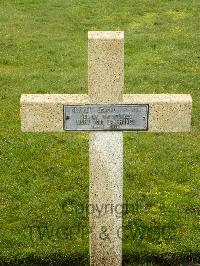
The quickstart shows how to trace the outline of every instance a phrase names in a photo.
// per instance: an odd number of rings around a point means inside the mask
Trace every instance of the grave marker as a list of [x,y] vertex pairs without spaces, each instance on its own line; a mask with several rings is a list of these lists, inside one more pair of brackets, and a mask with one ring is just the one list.
[[88,95],[80,94],[47,94],[41,95],[34,94],[21,96],[21,127],[23,132],[42,132],[85,131],[90,131],[89,142],[89,153],[90,195],[89,204],[95,208],[106,208],[101,216],[98,211],[91,212],[90,217],[90,226],[91,230],[90,239],[90,261],[91,265],[113,265],[117,266],[122,264],[122,242],[121,238],[122,216],[114,210],[119,207],[122,207],[123,201],[123,131],[175,132],[186,132],[190,130],[192,101],[191,96],[186,94],[123,94],[124,80],[124,36],[123,32],[89,32],[88,37]]

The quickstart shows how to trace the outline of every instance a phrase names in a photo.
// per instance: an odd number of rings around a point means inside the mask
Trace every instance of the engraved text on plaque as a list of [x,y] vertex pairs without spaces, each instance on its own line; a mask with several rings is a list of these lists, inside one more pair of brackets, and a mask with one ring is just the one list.
[[64,130],[67,131],[128,131],[144,131],[148,130],[148,105],[144,104],[101,104],[91,105],[73,105],[64,106]]

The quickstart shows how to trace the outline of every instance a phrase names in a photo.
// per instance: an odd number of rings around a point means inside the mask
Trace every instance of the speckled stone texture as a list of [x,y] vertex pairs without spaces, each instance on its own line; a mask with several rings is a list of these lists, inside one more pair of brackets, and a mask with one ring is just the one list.
[[122,101],[124,81],[124,32],[89,32],[88,35],[88,92],[90,99],[93,103],[118,103]]
[[121,265],[122,253],[122,243],[121,239],[122,221],[121,209],[123,200],[122,196],[123,188],[123,137],[122,133],[112,132],[99,132],[95,133],[90,133],[89,147],[90,169],[90,248],[90,264],[95,266],[100,265]]
[[[192,105],[192,97],[188,94],[123,94],[123,100],[119,103],[130,104],[149,104],[149,132],[186,132],[190,130]],[[30,95],[21,95],[21,129],[25,132],[40,132],[47,131],[54,132],[63,131],[63,105],[73,105],[93,103],[85,93],[85,95],[69,94],[50,94],[52,95],[47,94],[41,95],[34,94]]]
[[22,95],[20,103],[21,107],[20,114],[21,112],[21,130],[24,132],[54,132],[63,131],[63,105],[69,105],[84,104],[88,103],[88,96],[79,94],[64,94],[30,94],[28,95]]
[[124,94],[123,99],[123,103],[131,104],[135,103],[142,104],[149,104],[149,119],[148,123],[149,127],[148,131],[153,132],[185,132],[190,131],[191,122],[192,102],[192,97],[188,94]]
[[[94,213],[90,213],[90,264],[97,266],[105,265],[108,266],[113,265],[117,266],[122,264],[122,241],[119,234],[122,224],[122,215],[117,215],[115,211],[111,211],[111,205],[115,209],[116,206],[122,206],[123,202],[123,136],[121,132],[91,132],[89,139],[89,158],[90,180],[90,206],[96,206]],[[89,32],[88,37],[88,81],[89,101],[93,103],[120,103],[123,99],[124,73],[124,34],[121,32]],[[98,208],[105,210],[101,214],[96,210]]]

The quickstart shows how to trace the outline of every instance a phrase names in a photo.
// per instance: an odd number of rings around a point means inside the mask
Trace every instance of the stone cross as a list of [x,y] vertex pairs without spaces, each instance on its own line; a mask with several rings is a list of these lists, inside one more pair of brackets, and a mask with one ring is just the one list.
[[[123,94],[124,82],[124,32],[88,32],[88,95],[84,94],[33,94],[21,96],[21,127],[23,132],[62,132],[66,130],[89,130],[89,175],[90,179],[89,192],[89,205],[92,210],[89,217],[91,230],[90,239],[90,264],[98,266],[103,265],[113,265],[117,266],[122,264],[122,242],[121,238],[122,216],[115,209],[122,207],[123,201],[123,130],[143,130],[151,132],[186,132],[190,130],[192,101],[191,96],[186,94]],[[104,209],[100,216],[98,208]]]

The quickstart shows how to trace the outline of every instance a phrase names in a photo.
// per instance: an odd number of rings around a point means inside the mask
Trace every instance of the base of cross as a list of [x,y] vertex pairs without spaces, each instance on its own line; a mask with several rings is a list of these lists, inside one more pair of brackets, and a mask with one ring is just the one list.
[[[65,119],[69,119],[70,115],[65,115],[64,106],[68,111],[73,113],[73,117],[77,117],[76,110],[81,110],[80,106],[95,105],[91,110],[97,110],[96,113],[89,113],[87,108],[83,108],[84,112],[80,114],[84,122],[91,121],[98,113],[97,105],[148,105],[148,114],[141,116],[141,109],[118,108],[117,110],[122,110],[122,114],[118,113],[113,115],[113,110],[110,115],[104,114],[102,110],[110,110],[115,108],[106,108],[100,109],[102,119],[108,122],[106,129],[110,127],[109,117],[112,117],[113,121],[117,117],[125,117],[129,123],[129,130],[133,124],[133,132],[136,128],[134,124],[138,121],[148,122],[148,127],[145,127],[147,132],[186,132],[190,130],[191,121],[192,99],[190,95],[186,94],[123,94],[124,80],[124,36],[123,32],[89,32],[88,49],[89,49],[88,62],[88,85],[89,95],[69,94],[49,94],[41,95],[34,94],[21,96],[21,129],[25,132],[63,132],[68,128],[68,123],[64,123]],[[89,203],[91,209],[90,216],[90,265],[103,266],[113,265],[118,266],[122,264],[122,216],[123,196],[123,133],[118,131],[117,127],[112,128],[112,132],[95,132],[94,128],[90,133],[89,148],[90,196]],[[74,119],[73,124],[77,125],[80,119]],[[104,123],[98,120],[98,125]],[[70,106],[76,106],[74,110]]]

